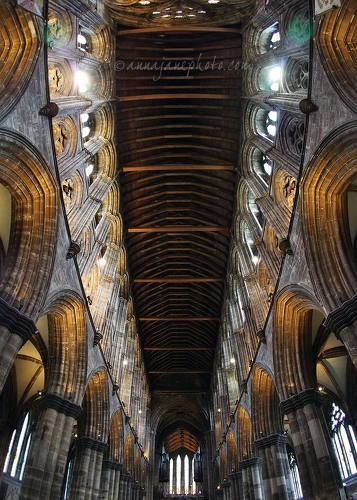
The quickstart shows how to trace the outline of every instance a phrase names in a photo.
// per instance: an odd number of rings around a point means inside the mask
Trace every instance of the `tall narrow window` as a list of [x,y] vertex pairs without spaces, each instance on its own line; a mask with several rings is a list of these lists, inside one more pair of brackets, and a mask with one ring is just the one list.
[[299,499],[303,498],[303,496],[298,468],[297,462],[294,453],[291,451],[289,451],[288,454],[289,463],[292,476],[293,485],[294,491],[294,497],[295,499]]
[[268,134],[271,138],[275,137],[276,133],[277,111],[271,111],[267,114],[266,123],[266,129]]
[[185,494],[189,494],[189,460],[187,454],[184,459],[184,492]]
[[195,480],[195,476],[194,463],[195,462],[193,458],[191,463],[192,477],[192,494],[196,494],[197,492],[196,484]]
[[173,494],[173,460],[171,457],[169,464],[169,494]]
[[178,454],[176,461],[176,494],[181,494],[181,458]]
[[21,430],[14,431],[10,444],[3,471],[5,473],[9,473],[11,477],[13,477],[22,480],[28,454],[31,439],[31,435],[29,430],[30,422],[30,417],[28,412],[24,419]]

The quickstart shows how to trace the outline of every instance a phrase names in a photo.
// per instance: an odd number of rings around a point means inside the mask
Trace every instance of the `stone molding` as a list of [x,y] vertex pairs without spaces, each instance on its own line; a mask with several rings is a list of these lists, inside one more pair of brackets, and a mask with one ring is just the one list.
[[7,302],[0,298],[0,325],[8,329],[11,333],[19,336],[25,344],[32,336],[32,335],[38,332],[37,328],[33,320],[22,314],[16,309],[8,304]]
[[54,409],[58,412],[64,414],[69,417],[73,417],[76,420],[82,411],[82,407],[79,405],[73,402],[58,395],[54,394],[45,394],[39,402],[39,406],[41,410],[49,408]]
[[239,465],[239,471],[250,468],[255,467],[260,465],[260,458],[258,457],[251,457],[253,458],[246,459],[240,462]]
[[325,322],[325,326],[333,332],[340,341],[340,333],[344,328],[352,326],[355,321],[357,321],[357,294],[350,299],[346,301],[340,306],[329,314]]
[[287,441],[287,437],[285,435],[277,433],[278,434],[273,434],[269,436],[263,437],[259,439],[254,441],[254,444],[258,450],[260,449],[269,448],[272,446],[277,445],[275,446],[281,447],[286,446]]
[[296,410],[304,408],[307,404],[313,404],[317,406],[321,406],[322,402],[322,397],[320,393],[313,388],[311,388],[303,391],[298,394],[294,395],[287,399],[280,402],[279,406],[283,409],[286,414],[288,414],[296,411]]
[[80,438],[76,438],[75,445],[78,450],[82,450],[87,448],[93,450],[101,452],[105,452],[108,448],[108,444],[98,440],[88,437],[78,437]]
[[123,464],[116,461],[108,460],[104,460],[103,463],[103,468],[112,470],[121,471],[123,467]]

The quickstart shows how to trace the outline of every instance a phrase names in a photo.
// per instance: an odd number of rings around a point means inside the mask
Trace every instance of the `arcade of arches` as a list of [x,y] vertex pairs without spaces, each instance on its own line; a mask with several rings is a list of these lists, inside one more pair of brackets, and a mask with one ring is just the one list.
[[206,500],[339,500],[357,492],[357,6],[355,0],[2,0],[0,7],[0,427],[0,500],[149,500],[191,498]]

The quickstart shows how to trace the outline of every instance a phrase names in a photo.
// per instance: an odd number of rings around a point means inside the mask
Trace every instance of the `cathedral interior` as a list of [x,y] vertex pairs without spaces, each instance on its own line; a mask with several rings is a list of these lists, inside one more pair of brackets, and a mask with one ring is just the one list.
[[0,500],[157,500],[161,499],[234,500],[344,500],[357,493],[357,3],[353,0],[1,0],[0,15]]

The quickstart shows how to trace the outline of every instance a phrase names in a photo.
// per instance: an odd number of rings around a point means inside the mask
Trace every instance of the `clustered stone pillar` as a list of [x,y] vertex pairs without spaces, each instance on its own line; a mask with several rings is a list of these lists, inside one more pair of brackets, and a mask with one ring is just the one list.
[[120,500],[132,500],[132,485],[133,479],[131,475],[129,474],[124,474],[123,473],[121,482],[122,484],[122,496],[119,496]]
[[239,472],[234,472],[230,474],[229,473],[229,477],[231,485],[231,499],[234,500],[240,500],[244,498],[241,494],[242,473],[241,471]]
[[255,446],[258,451],[262,469],[262,475],[264,490],[267,497],[271,499],[282,500],[294,500],[295,497],[293,487],[290,469],[288,462],[288,458],[286,450],[287,439],[285,435],[279,434],[274,434],[255,441]]
[[36,326],[32,320],[26,316],[22,314],[16,309],[0,298],[0,393],[1,393],[19,350],[32,336],[37,330]]
[[240,461],[239,468],[242,473],[243,493],[243,498],[247,500],[265,500],[265,496],[263,487],[261,471],[260,460],[257,456],[252,458]]
[[331,441],[321,407],[321,395],[312,387],[301,392],[280,403],[288,418],[295,453],[299,470],[301,484],[305,500],[336,500],[340,499],[339,490],[342,486]]
[[82,410],[80,406],[55,394],[46,394],[39,402],[39,413],[34,431],[21,489],[20,500],[29,500],[47,498],[60,498],[66,467],[68,453],[70,446],[74,421],[77,419]]
[[[223,500],[230,500],[231,498],[231,485],[229,481],[226,481],[221,484],[221,489],[223,496]],[[232,500],[236,500],[234,499],[232,498]]]
[[78,500],[99,500],[101,481],[101,476],[103,461],[103,456],[108,447],[107,443],[88,437],[81,437],[76,439],[76,454],[73,467],[73,481],[70,490],[70,498]]
[[122,464],[116,461],[104,460],[103,465],[101,485],[101,491],[100,500],[118,500],[119,496],[120,479],[122,467]]

